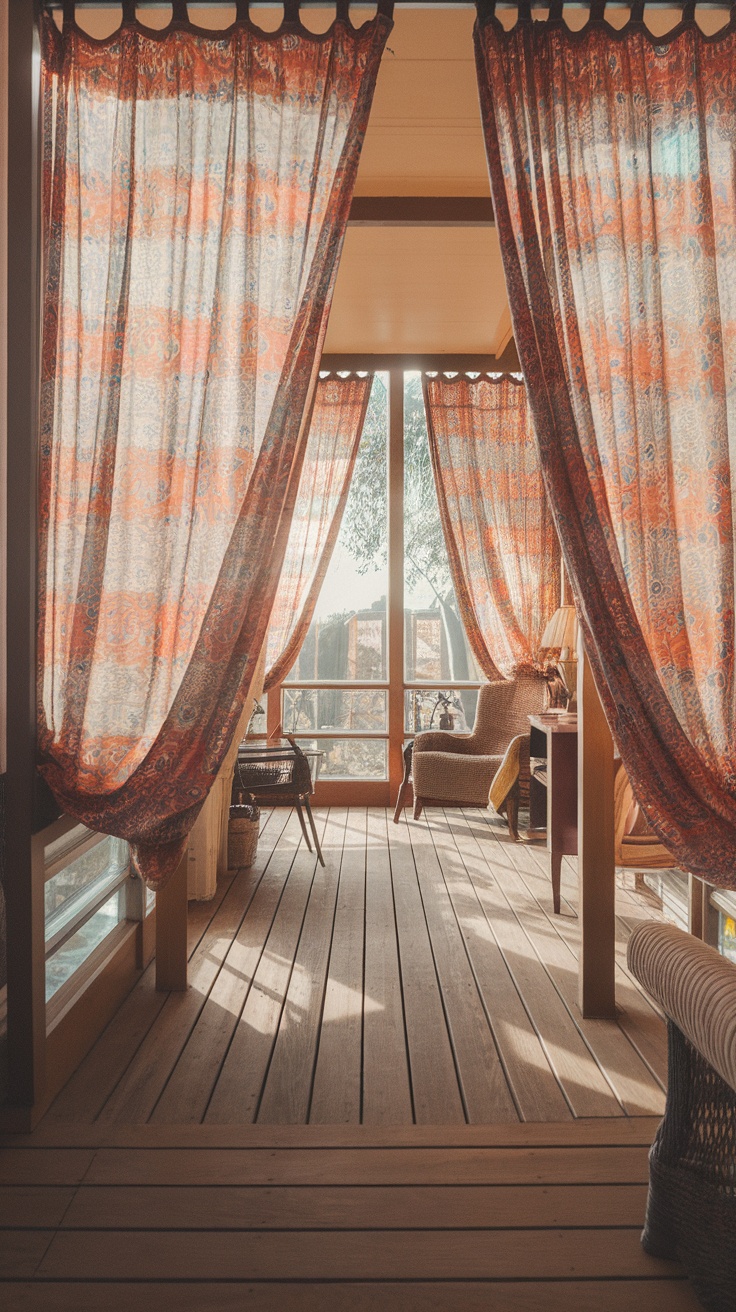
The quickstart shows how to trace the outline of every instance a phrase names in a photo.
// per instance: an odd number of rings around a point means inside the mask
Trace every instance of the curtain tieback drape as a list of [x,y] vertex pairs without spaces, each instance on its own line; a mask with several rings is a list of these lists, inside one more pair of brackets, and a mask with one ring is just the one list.
[[379,63],[391,24],[382,0],[375,18],[354,30],[342,2],[330,30],[318,36],[303,28],[292,3],[278,32],[264,33],[242,16],[224,32],[207,33],[188,24],[182,5],[163,31],[146,30],[127,5],[122,26],[106,40],[91,40],[73,20],[59,31],[50,15],[43,15],[44,213],[45,296],[42,365],[39,597],[39,740],[42,771],[63,810],[92,827],[130,840],[136,865],[154,887],[169,877],[232,739],[268,624],[294,508],[328,313]]
[[342,376],[336,374],[319,378],[293,518],[274,606],[270,619],[267,643],[267,670],[264,685],[265,691],[280,683],[294,665],[305,639],[338,536],[349,492],[372,386],[373,374]]
[[560,601],[560,552],[552,515],[547,502],[523,379],[511,376],[449,377],[439,374],[423,381],[431,460],[451,574],[465,631],[477,662],[487,679],[510,678],[521,672],[539,671],[539,653],[543,629]]
[[478,77],[493,201],[517,346],[528,389],[543,472],[598,687],[630,781],[647,820],[681,865],[715,883],[736,887],[736,672],[734,666],[734,545],[736,325],[736,25],[732,19],[718,34],[705,37],[690,11],[670,34],[654,36],[641,20],[641,7],[623,30],[612,30],[599,9],[581,31],[569,32],[557,3],[548,22],[532,21],[527,5],[513,28],[505,32],[488,5],[480,12],[475,33]]

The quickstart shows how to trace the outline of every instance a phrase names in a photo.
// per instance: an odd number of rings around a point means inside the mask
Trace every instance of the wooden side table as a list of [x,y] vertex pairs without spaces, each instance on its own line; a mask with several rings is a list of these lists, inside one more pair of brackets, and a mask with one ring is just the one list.
[[530,826],[537,827],[542,816],[546,817],[547,847],[551,857],[551,873],[554,913],[560,913],[561,860],[564,855],[578,855],[577,801],[577,716],[542,715],[530,715],[530,748],[531,768],[530,791]]

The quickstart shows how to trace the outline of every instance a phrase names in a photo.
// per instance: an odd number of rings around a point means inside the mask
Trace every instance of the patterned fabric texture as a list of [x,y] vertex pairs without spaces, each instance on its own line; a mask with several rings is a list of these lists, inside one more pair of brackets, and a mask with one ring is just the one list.
[[61,34],[47,15],[43,22],[44,120],[45,297],[42,382],[39,699],[40,767],[64,810],[95,829],[130,839],[136,864],[153,888],[170,876],[234,733],[265,634],[290,527],[329,306],[380,58],[391,23],[381,12],[357,31],[342,17],[318,37],[292,19],[267,35],[243,19],[221,34],[207,33],[179,20],[154,33],[128,17],[108,40],[91,40],[71,21]]
[[651,826],[680,864],[720,885],[736,887],[736,732],[734,668],[734,459],[736,423],[736,31],[733,20],[715,37],[705,37],[691,18],[665,37],[653,38],[640,20],[618,31],[593,19],[578,33],[568,31],[554,2],[547,22],[532,22],[523,5],[517,25],[506,34],[491,13],[476,25],[477,64],[493,198],[517,345],[532,407],[543,472],[583,624],[587,648],[609,721],[636,796]]
[[524,382],[511,376],[447,377],[440,375],[423,380],[430,450],[442,524],[453,581],[465,630],[476,659],[487,678],[512,677],[521,670],[535,669],[544,628],[560,601],[560,552],[552,515],[547,502]]
[[373,376],[333,376],[319,378],[306,450],[290,532],[268,633],[266,690],[281,682],[293,666],[306,636],[338,535],[349,491],[371,391]]

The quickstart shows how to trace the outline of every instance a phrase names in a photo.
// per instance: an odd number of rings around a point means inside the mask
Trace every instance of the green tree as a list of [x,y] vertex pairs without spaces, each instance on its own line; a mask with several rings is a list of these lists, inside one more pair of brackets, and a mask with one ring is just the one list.
[[[404,453],[405,475],[404,497],[405,575],[408,586],[413,588],[420,578],[429,585],[442,618],[450,661],[450,679],[465,680],[470,677],[467,649],[450,573],[437,502],[428,444],[420,376],[409,377],[405,393],[404,422]],[[387,511],[386,388],[379,375],[375,380],[342,528],[342,540],[355,561],[358,572],[363,573],[386,562],[385,524]]]

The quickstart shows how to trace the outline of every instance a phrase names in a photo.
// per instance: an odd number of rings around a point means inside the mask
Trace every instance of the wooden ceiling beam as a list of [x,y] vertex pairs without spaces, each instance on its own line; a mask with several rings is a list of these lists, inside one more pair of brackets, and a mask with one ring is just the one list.
[[352,226],[371,227],[477,227],[492,226],[494,222],[493,206],[490,196],[476,196],[472,197],[452,196],[427,197],[423,196],[354,196],[351,206],[349,222]]

